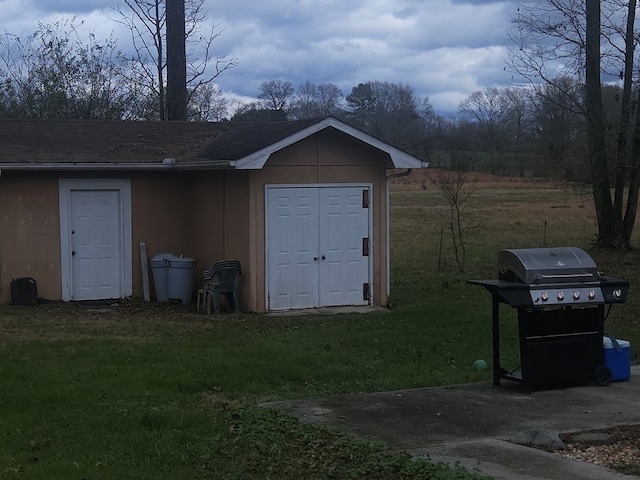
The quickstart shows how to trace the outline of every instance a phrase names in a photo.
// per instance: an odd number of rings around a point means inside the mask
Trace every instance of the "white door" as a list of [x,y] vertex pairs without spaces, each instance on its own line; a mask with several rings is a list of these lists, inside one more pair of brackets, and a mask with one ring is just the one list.
[[129,179],[92,179],[59,179],[60,236],[61,258],[61,291],[63,301],[120,298],[132,296],[132,233],[131,210],[131,183]]
[[70,195],[70,231],[72,296],[73,300],[88,300],[117,298],[121,297],[121,269],[122,249],[121,242],[119,194],[118,190],[71,190]]
[[363,208],[363,187],[345,187],[341,188],[319,188],[320,199],[319,218],[320,229],[319,234],[319,306],[325,306],[368,304],[368,299],[364,290],[369,281],[369,213],[367,208]]
[[267,189],[267,254],[268,310],[295,309],[342,305],[359,305],[368,303],[369,267],[369,206],[363,206],[363,195],[368,198],[368,187],[296,187],[290,188],[272,187]]

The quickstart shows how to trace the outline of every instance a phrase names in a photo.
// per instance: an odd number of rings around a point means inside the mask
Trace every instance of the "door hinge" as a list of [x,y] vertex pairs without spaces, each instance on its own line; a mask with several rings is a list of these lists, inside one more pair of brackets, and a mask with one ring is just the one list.
[[368,209],[369,207],[369,191],[370,190],[366,189],[362,191],[362,208]]
[[369,239],[370,238],[366,237],[362,239],[362,256],[369,256],[369,250],[370,252],[369,243]]
[[368,283],[363,283],[363,300],[366,301],[370,301],[371,295],[370,288],[370,284]]

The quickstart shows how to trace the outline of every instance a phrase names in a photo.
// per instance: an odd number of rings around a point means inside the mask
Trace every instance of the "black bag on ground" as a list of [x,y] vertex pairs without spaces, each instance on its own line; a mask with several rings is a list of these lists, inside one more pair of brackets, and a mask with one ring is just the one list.
[[15,278],[11,282],[11,287],[12,305],[34,305],[38,303],[37,284],[33,278],[29,277]]

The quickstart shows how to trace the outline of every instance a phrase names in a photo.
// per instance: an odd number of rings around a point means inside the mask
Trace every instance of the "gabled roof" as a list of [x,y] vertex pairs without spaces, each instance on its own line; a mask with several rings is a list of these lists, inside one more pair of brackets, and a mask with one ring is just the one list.
[[232,168],[239,169],[261,169],[271,154],[326,128],[333,128],[389,154],[395,168],[419,168],[427,166],[418,159],[333,117],[324,117],[295,121],[260,123],[225,122],[213,123],[179,122],[142,122],[83,120],[0,120],[0,170],[204,170]]
[[255,143],[252,147],[253,152],[245,150],[233,163],[237,169],[259,169],[263,167],[271,153],[275,152],[327,128],[333,128],[369,145],[389,154],[395,168],[422,168],[428,165],[415,157],[333,117],[329,116],[325,118],[304,120],[292,122],[286,122],[280,125],[275,124],[256,127],[252,134],[263,137],[266,141],[259,145]]

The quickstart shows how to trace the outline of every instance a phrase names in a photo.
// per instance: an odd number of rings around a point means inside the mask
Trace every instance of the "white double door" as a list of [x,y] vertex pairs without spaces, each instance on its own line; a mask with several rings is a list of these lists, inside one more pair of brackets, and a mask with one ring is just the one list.
[[365,305],[369,303],[370,265],[370,211],[368,203],[370,186],[310,186],[306,187],[268,187],[266,198],[267,260],[268,310],[280,310],[345,305]]

